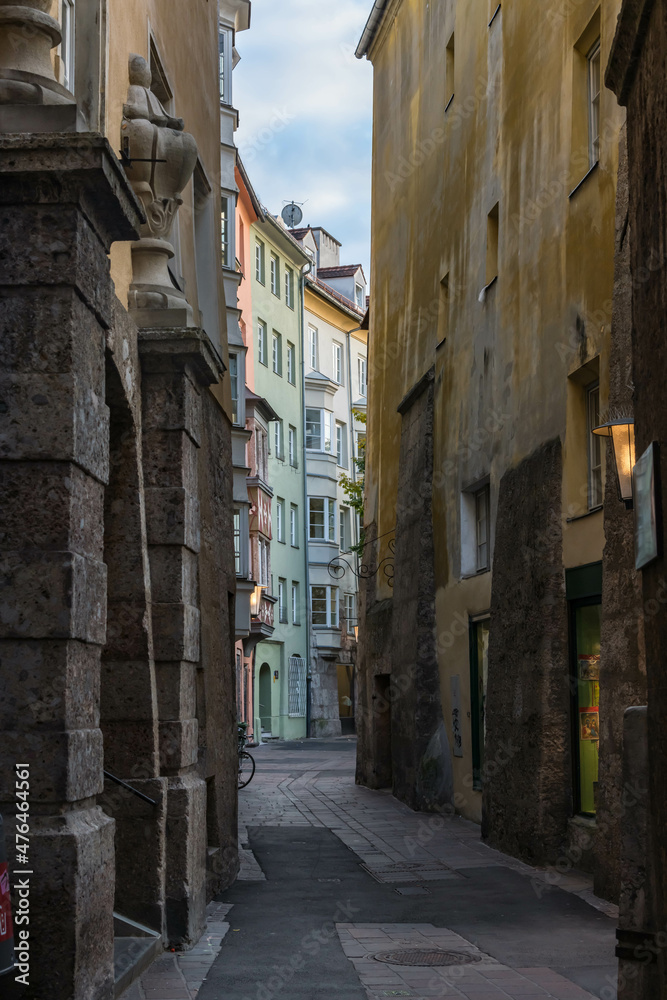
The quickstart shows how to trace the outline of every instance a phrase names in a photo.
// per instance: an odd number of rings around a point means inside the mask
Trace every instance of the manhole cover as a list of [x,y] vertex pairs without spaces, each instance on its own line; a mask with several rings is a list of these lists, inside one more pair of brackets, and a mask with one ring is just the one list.
[[465,952],[459,952],[439,950],[413,950],[407,950],[377,953],[374,958],[378,961],[388,964],[402,966],[437,967],[466,965],[481,961],[481,956]]

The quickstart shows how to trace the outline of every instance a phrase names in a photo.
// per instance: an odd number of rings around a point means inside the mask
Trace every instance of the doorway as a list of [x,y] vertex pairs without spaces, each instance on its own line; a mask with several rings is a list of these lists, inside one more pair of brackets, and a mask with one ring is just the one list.
[[272,717],[272,708],[271,701],[272,697],[271,676],[271,669],[269,664],[265,662],[260,666],[259,683],[259,713],[262,735],[271,735]]

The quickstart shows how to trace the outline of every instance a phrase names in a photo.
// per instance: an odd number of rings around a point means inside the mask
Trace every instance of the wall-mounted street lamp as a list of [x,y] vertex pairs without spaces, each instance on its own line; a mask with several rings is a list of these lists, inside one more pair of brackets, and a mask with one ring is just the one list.
[[250,597],[250,611],[252,617],[257,617],[259,614],[263,590],[268,589],[263,585],[256,585]]
[[632,473],[635,462],[635,446],[634,423],[633,417],[625,415],[620,415],[616,417],[611,417],[604,423],[597,427],[593,428],[593,433],[599,436],[611,437],[612,442],[619,498],[623,501],[628,509],[633,509],[633,486]]

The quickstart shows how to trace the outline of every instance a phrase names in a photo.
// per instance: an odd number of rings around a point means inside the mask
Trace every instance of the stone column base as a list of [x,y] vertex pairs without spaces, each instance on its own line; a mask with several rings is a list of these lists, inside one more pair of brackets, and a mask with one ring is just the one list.
[[191,773],[168,778],[167,805],[166,905],[167,935],[171,946],[191,946],[195,944],[203,932],[205,924],[206,892],[206,852],[207,848],[206,807],[206,784],[196,775]]

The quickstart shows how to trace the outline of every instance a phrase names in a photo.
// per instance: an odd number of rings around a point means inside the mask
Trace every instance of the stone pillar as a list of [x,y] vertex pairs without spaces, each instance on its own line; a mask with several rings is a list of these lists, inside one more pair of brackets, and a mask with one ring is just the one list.
[[[30,765],[31,974],[29,995],[45,1000],[109,1000],[113,995],[114,824],[94,801],[103,788],[103,751],[99,720],[100,659],[106,625],[106,568],[103,562],[103,490],[108,478],[108,412],[105,402],[105,330],[111,324],[113,291],[107,255],[111,242],[136,238],[140,211],[109,144],[102,137],[53,134],[0,136],[0,342],[2,353],[0,384],[0,708],[0,809],[8,820],[14,813],[14,767],[18,763]],[[16,996],[17,983],[3,979],[3,997]]]
[[200,622],[198,576],[198,556],[200,545],[198,454],[202,436],[200,388],[219,381],[221,370],[204,331],[196,328],[140,330],[143,395],[143,459],[152,598],[153,629],[159,717],[160,773],[168,778],[167,805],[166,905],[167,933],[171,944],[194,944],[204,927],[206,899],[206,784],[197,774],[198,741],[196,675],[200,659]]

